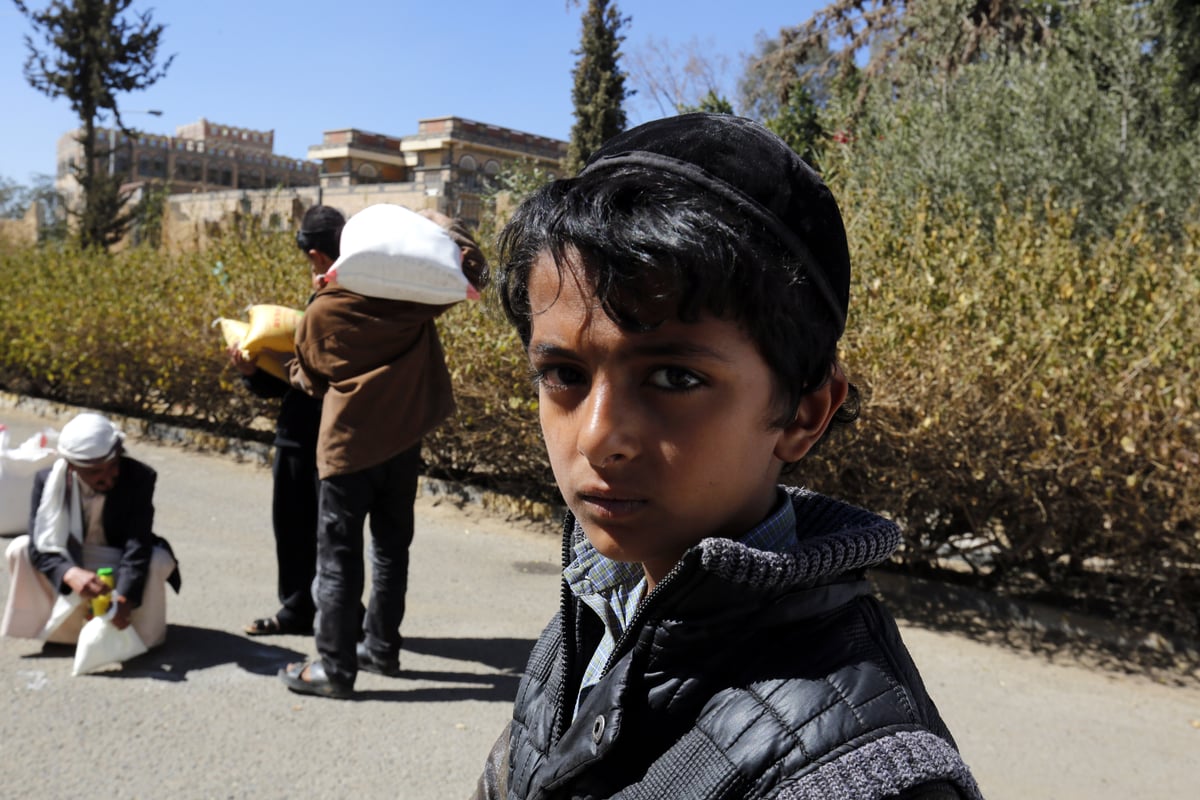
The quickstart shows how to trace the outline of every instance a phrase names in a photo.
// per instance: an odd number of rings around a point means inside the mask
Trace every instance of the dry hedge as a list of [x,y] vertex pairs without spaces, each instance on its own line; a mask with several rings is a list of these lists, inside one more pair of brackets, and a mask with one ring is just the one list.
[[[851,323],[842,351],[848,372],[864,391],[864,416],[799,466],[792,479],[894,516],[907,532],[897,565],[1021,594],[1044,596],[1179,635],[1197,635],[1200,604],[1200,406],[1194,377],[1200,364],[1200,224],[1190,224],[1181,240],[1157,236],[1145,215],[1132,217],[1115,235],[1102,241],[1079,242],[1071,210],[1049,207],[1008,210],[994,220],[930,214],[918,200],[897,228],[860,196],[846,214],[856,267]],[[248,230],[213,241],[205,251],[170,255],[142,249],[111,256],[65,249],[7,248],[0,264],[14,281],[0,318],[0,386],[11,391],[262,438],[270,435],[249,425],[275,408],[241,391],[210,325],[217,316],[240,316],[247,304],[270,302],[302,307],[307,295],[307,271],[289,236]],[[544,500],[556,497],[536,424],[536,402],[525,359],[513,334],[484,305],[471,303],[453,309],[439,321],[458,397],[459,413],[426,440],[427,472]]]
[[805,467],[805,477],[871,508],[884,509],[903,523],[908,538],[900,559],[913,568],[957,571],[984,585],[1071,600],[1080,607],[1139,622],[1155,621],[1179,634],[1195,635],[1200,607],[1200,412],[1195,381],[1200,359],[1200,225],[1192,223],[1179,241],[1153,236],[1146,215],[1136,215],[1104,241],[1079,242],[1073,212],[1049,206],[1008,211],[992,221],[934,219],[918,201],[899,231],[870,216],[849,219],[858,277],[843,357],[866,390],[865,412],[855,432]]

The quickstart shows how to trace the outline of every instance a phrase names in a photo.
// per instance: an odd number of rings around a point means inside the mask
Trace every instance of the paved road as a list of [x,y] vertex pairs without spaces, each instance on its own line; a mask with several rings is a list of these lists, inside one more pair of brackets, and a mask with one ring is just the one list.
[[[556,604],[558,543],[554,535],[420,499],[400,679],[361,674],[357,699],[350,702],[301,697],[287,692],[274,675],[281,664],[312,652],[308,637],[250,639],[238,633],[242,624],[274,609],[273,555],[268,513],[270,474],[264,467],[134,440],[129,450],[159,470],[157,529],[171,541],[182,563],[183,594],[170,597],[168,644],[113,671],[72,679],[70,650],[42,650],[39,643],[7,639],[0,644],[0,676],[9,699],[0,714],[0,798],[316,798],[460,798],[469,795],[485,753],[506,719],[528,648]],[[910,648],[988,798],[1167,798],[1195,796],[1200,780],[1200,687],[1177,688],[1069,664],[1058,664],[948,634],[905,628]],[[61,426],[63,420],[0,407],[16,443],[43,425]],[[7,592],[7,572],[0,568],[0,592]]]

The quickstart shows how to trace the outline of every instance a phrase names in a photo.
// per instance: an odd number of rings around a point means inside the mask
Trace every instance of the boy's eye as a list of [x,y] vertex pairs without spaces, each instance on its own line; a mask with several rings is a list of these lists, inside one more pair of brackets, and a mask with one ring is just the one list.
[[684,391],[697,388],[704,383],[699,377],[689,370],[677,367],[663,367],[653,371],[649,379],[649,383],[657,388],[675,391]]
[[535,384],[551,390],[563,388],[581,383],[583,379],[583,373],[572,367],[559,365],[535,370],[534,377]]

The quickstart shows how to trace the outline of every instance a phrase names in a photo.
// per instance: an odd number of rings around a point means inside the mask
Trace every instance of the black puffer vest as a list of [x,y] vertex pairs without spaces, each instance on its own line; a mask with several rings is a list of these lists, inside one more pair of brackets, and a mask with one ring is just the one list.
[[[896,526],[880,517],[809,492],[790,489],[797,519],[799,547],[786,554],[761,552],[727,539],[706,539],[693,547],[645,600],[608,663],[603,678],[584,699],[573,721],[571,713],[583,670],[602,633],[598,619],[563,586],[563,608],[536,643],[517,697],[506,749],[501,740],[481,784],[480,796],[520,798],[773,798],[894,797],[914,787],[939,785],[962,797],[978,797],[978,791],[899,636],[894,620],[872,596],[862,572],[887,558],[900,541]],[[564,542],[565,558],[583,533],[568,519]]]

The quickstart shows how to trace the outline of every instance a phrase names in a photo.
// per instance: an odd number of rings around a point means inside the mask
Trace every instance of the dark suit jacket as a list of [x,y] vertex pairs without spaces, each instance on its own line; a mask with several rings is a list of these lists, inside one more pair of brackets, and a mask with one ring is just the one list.
[[[124,595],[134,607],[140,606],[154,546],[159,540],[152,531],[154,516],[153,496],[157,473],[150,467],[132,458],[122,455],[117,482],[107,495],[103,509],[103,526],[109,546],[123,550],[121,560],[116,573],[115,593]],[[82,545],[72,537],[67,540],[70,558],[58,553],[43,553],[37,550],[33,535],[38,507],[50,469],[44,469],[36,475],[33,489],[29,530],[31,534],[29,552],[32,562],[63,595],[72,591],[62,580],[69,567],[82,565]]]

